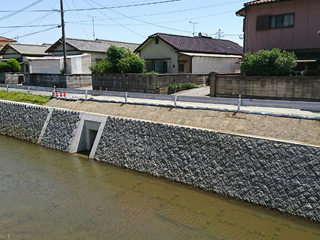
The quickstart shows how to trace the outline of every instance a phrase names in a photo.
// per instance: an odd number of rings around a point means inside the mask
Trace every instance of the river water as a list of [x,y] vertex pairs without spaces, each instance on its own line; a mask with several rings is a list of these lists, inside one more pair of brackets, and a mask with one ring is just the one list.
[[79,156],[61,152],[0,135],[0,239],[110,239],[320,239],[320,224],[316,224],[300,219],[288,216],[250,204],[237,201],[170,181],[153,177],[140,173],[87,159]]

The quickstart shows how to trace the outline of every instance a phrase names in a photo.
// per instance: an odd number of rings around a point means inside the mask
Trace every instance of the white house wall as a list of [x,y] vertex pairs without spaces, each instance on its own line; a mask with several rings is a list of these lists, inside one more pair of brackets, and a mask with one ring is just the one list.
[[207,73],[215,71],[215,72],[222,73],[239,73],[240,71],[240,65],[236,63],[240,60],[237,58],[226,58],[218,57],[220,58],[210,57],[193,57],[192,60],[192,73]]
[[171,60],[169,61],[168,62],[168,73],[178,73],[178,55],[173,48],[166,43],[160,39],[159,40],[159,44],[155,44],[155,39],[151,39],[149,43],[145,43],[147,44],[141,49],[140,54],[140,58],[144,60],[145,59],[163,59],[167,58]]
[[55,74],[59,74],[60,72],[61,66],[61,62],[58,58],[57,60],[51,60],[43,61],[41,60],[37,61],[37,60],[29,62],[29,67],[30,73],[38,73]]

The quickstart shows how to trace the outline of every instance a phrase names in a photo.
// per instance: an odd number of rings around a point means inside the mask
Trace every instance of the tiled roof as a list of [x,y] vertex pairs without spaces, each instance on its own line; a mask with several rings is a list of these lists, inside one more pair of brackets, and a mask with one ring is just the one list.
[[[101,52],[105,53],[110,46],[114,45],[118,47],[124,47],[128,48],[133,51],[135,49],[139,46],[139,44],[123,42],[107,40],[102,40],[98,39],[96,40],[86,40],[80,39],[66,38],[66,44],[68,44],[72,46],[82,52]],[[48,47],[47,52],[50,52],[54,50],[57,46],[61,44],[61,39],[58,40],[58,41],[49,48]]]
[[11,48],[15,50],[17,52],[22,55],[31,56],[45,56],[49,54],[44,51],[50,46],[46,44],[40,45],[23,44],[15,43],[8,43],[6,46],[1,49],[0,54],[1,55],[3,55],[5,51],[9,48]]
[[138,51],[150,38],[159,38],[179,51],[187,52],[210,53],[218,53],[239,54],[243,54],[243,48],[236,43],[228,40],[217,39],[213,39],[208,37],[198,37],[200,36],[193,37],[177,35],[167,34],[161,33],[157,33],[150,36],[145,42],[140,45],[137,49]]
[[289,1],[287,0],[254,0],[256,1],[251,1],[244,4],[246,6],[252,5],[256,5],[270,3],[285,1]]
[[5,46],[7,43],[12,42],[18,42],[15,40],[11,39],[0,36],[0,46]]
[[293,1],[291,0],[255,0],[253,1],[252,1],[244,3],[244,7],[236,12],[236,16],[237,15],[245,16],[245,8],[250,6],[257,5],[272,3],[288,1]]

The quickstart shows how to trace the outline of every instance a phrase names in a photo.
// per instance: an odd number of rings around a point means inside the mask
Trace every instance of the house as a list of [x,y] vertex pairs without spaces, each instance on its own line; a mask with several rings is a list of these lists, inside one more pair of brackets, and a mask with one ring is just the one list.
[[256,0],[245,3],[243,8],[236,12],[237,15],[244,17],[243,25],[244,35],[244,52],[256,52],[262,49],[269,49],[278,48],[289,51],[293,51],[296,55],[298,59],[298,69],[302,70],[306,68],[313,69],[319,67],[320,51],[320,36],[316,34],[320,29],[320,0]]
[[0,36],[0,49],[6,45],[7,43],[18,42],[15,40],[11,39]]
[[49,44],[36,45],[28,44],[10,43],[8,43],[0,50],[0,54],[4,60],[12,58],[16,59],[20,64],[21,66],[21,72],[29,72],[29,68],[28,63],[29,62],[28,57],[38,57],[49,56],[49,54],[45,52],[49,46]]
[[[90,54],[92,64],[94,64],[101,59],[106,58],[106,52],[108,48],[112,45],[119,47],[124,47],[128,48],[132,51],[137,48],[139,44],[123,42],[107,40],[98,39],[94,40],[87,40],[70,38],[66,38],[66,50],[67,56],[73,55]],[[62,39],[60,39],[48,48],[46,52],[55,56],[63,56],[63,48]]]
[[229,40],[214,39],[206,34],[200,34],[194,37],[184,36],[161,33],[157,33],[150,36],[134,51],[140,55],[140,58],[145,60],[147,73],[153,71],[160,73],[208,73],[214,71],[221,73],[231,73],[239,72],[239,66],[238,62],[242,55],[243,50],[241,46]]

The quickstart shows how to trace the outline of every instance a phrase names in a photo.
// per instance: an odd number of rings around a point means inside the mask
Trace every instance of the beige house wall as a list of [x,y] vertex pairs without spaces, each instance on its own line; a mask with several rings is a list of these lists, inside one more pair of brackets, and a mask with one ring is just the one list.
[[163,59],[167,58],[171,60],[168,60],[168,73],[178,73],[178,55],[172,47],[171,47],[166,43],[160,39],[159,40],[159,44],[155,44],[155,39],[150,39],[148,43],[145,44],[144,48],[141,49],[140,54],[139,54],[141,59],[145,60],[146,59]]

